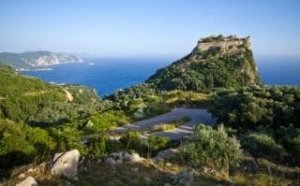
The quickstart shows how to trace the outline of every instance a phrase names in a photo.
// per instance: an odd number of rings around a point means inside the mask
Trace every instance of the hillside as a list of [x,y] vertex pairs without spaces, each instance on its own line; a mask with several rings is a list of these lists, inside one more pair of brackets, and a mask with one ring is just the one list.
[[217,87],[239,87],[247,85],[260,83],[260,80],[250,45],[250,38],[239,38],[235,36],[231,36],[225,37],[221,35],[217,36],[213,36],[205,38],[199,40],[197,45],[190,54],[166,67],[159,70],[146,81],[155,85],[155,87],[166,90],[180,89],[181,90],[205,90]]
[[0,63],[12,66],[13,67],[20,71],[25,70],[44,69],[52,65],[67,63],[71,63],[80,62],[82,60],[75,56],[69,54],[63,53],[55,53],[47,51],[31,51],[33,52],[13,53],[7,53],[9,52],[0,53]]
[[91,109],[93,104],[99,102],[99,99],[93,90],[80,86],[71,85],[63,86],[53,85],[42,81],[36,78],[21,76],[14,70],[11,67],[0,65],[0,118],[7,118],[16,121],[23,121],[31,125],[37,125],[59,124],[62,120],[66,121],[70,119],[69,116],[75,116],[87,112]]

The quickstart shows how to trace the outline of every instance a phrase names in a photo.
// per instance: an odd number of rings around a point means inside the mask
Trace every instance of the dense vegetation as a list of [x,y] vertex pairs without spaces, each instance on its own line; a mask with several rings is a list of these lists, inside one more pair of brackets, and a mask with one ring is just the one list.
[[[96,151],[91,146],[99,145],[101,147],[102,138],[96,143],[92,140],[85,146],[81,143],[81,139],[84,133],[88,133],[92,130],[99,132],[104,131],[100,128],[105,124],[107,128],[109,123],[116,119],[119,115],[113,116],[106,112],[99,120],[99,113],[104,111],[108,104],[100,101],[92,90],[81,86],[58,86],[49,84],[35,78],[29,77],[24,77],[15,72],[12,68],[5,66],[0,66],[0,157],[0,161],[1,167],[0,174],[6,174],[8,170],[16,166],[33,161],[43,160],[53,153],[61,151],[65,151],[73,148],[77,148],[84,154]],[[69,100],[66,95],[66,91],[70,93],[73,99]],[[90,122],[95,122],[94,127],[90,127]]]
[[215,117],[226,126],[237,130],[237,134],[242,141],[242,146],[257,157],[266,156],[274,160],[288,162],[292,165],[300,165],[299,153],[300,145],[300,128],[299,124],[300,108],[300,87],[268,87],[252,86],[241,89],[221,91],[216,94],[213,106],[211,110]]

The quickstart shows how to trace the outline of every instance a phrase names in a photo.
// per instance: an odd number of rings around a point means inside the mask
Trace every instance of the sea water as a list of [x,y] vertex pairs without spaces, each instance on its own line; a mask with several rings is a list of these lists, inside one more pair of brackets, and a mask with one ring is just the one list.
[[[44,71],[31,71],[23,72],[23,74],[37,77],[46,81],[60,84],[63,83],[79,84],[91,87],[95,89],[101,97],[112,93],[117,90],[126,88],[143,82],[144,81],[157,70],[166,66],[175,60],[171,58],[96,58],[85,58],[83,63],[64,64],[52,66],[52,70]],[[274,85],[300,85],[300,58],[267,57],[257,57],[256,61],[261,79],[265,84]]]

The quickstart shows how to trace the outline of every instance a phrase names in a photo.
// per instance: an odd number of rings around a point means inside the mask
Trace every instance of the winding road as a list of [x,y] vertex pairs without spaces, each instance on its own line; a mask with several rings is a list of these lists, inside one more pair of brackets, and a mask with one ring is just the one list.
[[151,133],[157,136],[162,136],[170,138],[172,140],[178,140],[183,138],[191,134],[193,131],[194,126],[195,126],[200,123],[210,124],[214,124],[215,123],[215,119],[213,119],[211,113],[210,113],[205,109],[178,108],[176,108],[169,112],[152,118],[139,121],[123,127],[118,127],[108,132],[111,134],[117,134],[132,130],[142,131],[149,130],[155,125],[161,124],[183,118],[184,117],[189,117],[190,121],[182,125],[178,128],[171,130],[157,132]]

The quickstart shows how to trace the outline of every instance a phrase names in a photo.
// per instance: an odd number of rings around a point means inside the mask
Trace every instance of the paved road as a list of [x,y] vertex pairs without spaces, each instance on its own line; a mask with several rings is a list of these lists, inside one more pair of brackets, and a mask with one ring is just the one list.
[[152,126],[176,120],[185,117],[189,117],[190,121],[182,125],[178,128],[171,130],[152,133],[157,136],[163,136],[168,137],[172,140],[177,140],[186,137],[186,136],[191,134],[194,126],[200,123],[210,124],[214,124],[215,122],[210,113],[205,109],[198,109],[180,108],[176,108],[171,111],[171,112],[148,119],[147,119],[133,123],[133,124],[122,127],[119,127],[114,129],[109,132],[110,134],[121,133],[122,133],[129,130],[146,130],[151,129]]

